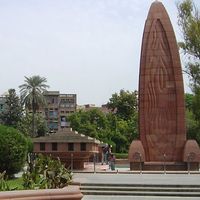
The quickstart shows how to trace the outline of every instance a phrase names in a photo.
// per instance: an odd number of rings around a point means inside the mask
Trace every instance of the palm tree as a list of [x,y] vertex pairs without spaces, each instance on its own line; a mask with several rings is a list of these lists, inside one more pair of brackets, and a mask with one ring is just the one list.
[[21,100],[22,98],[22,104],[26,106],[24,107],[27,108],[30,110],[32,110],[32,132],[31,136],[33,137],[36,136],[35,116],[35,115],[37,111],[41,106],[45,105],[45,101],[46,102],[43,94],[49,86],[45,84],[47,82],[46,78],[35,75],[37,76],[27,77],[25,75],[25,83],[19,86],[20,90]]

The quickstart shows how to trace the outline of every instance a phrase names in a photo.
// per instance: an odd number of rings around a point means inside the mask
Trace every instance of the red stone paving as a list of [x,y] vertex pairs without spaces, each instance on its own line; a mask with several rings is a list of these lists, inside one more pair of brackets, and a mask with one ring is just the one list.
[[[95,166],[95,170],[98,171],[102,171],[103,172],[109,170],[109,165],[105,165],[107,164],[102,165],[101,163],[96,163]],[[94,163],[92,162],[87,162],[85,163],[84,164],[84,170],[82,171],[86,171],[85,172],[87,171],[90,172],[94,171]]]

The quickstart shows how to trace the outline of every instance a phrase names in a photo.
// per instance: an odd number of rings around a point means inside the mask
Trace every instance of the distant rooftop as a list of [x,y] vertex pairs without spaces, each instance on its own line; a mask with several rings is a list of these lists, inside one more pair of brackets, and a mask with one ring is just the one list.
[[67,97],[72,97],[77,94],[65,94],[61,93],[58,91],[46,91],[45,90],[44,95],[48,96],[46,95],[51,96],[51,95],[54,96]]
[[88,143],[93,143],[100,144],[100,141],[94,138],[92,138],[83,134],[81,134],[75,131],[73,131],[70,129],[66,129],[56,132],[56,133],[41,137],[31,139],[36,143],[37,142],[44,142],[46,143],[51,142],[64,143],[62,142],[73,143],[79,143],[83,142]]
[[58,91],[46,91],[45,90],[44,95],[59,95],[61,93]]

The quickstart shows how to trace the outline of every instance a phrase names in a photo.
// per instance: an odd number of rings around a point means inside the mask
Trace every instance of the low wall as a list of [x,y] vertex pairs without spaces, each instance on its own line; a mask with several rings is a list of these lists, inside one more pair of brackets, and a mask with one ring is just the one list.
[[116,162],[114,163],[119,164],[129,164],[129,163],[128,159],[116,159]]
[[29,190],[22,190],[10,191],[0,192],[0,200],[51,200],[81,200],[83,196],[81,192],[80,191],[79,186],[67,186],[67,187],[60,189],[47,189]]

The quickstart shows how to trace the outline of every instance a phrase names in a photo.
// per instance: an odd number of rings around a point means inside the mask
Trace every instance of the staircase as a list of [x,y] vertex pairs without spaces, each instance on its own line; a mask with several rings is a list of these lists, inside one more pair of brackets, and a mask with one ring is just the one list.
[[200,197],[200,185],[158,185],[138,184],[108,184],[86,183],[82,183],[80,186],[81,191],[83,195],[99,195],[97,196],[104,195],[108,196],[110,195],[115,196],[113,195],[120,196],[160,196],[165,197],[163,196],[170,197],[168,196],[181,197]]

